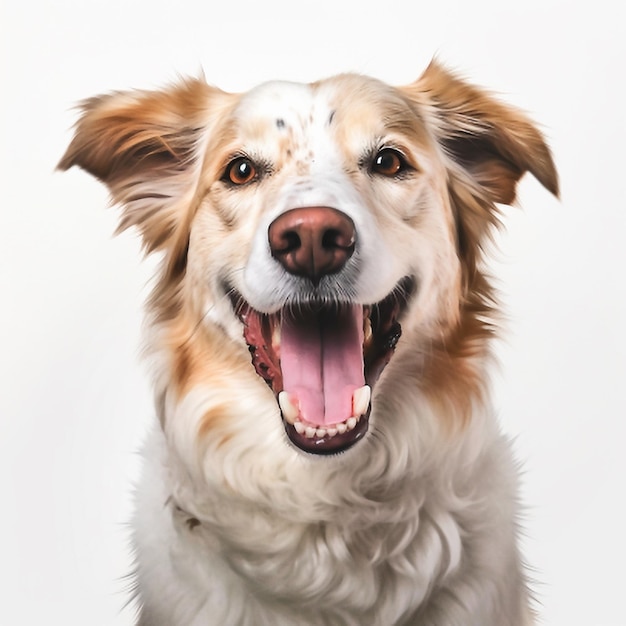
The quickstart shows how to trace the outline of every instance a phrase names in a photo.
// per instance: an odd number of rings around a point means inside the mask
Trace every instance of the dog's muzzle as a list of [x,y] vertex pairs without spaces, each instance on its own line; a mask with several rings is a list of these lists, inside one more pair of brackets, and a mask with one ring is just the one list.
[[331,207],[307,207],[286,211],[269,225],[268,236],[271,254],[286,272],[299,278],[307,284],[308,297],[286,305],[274,314],[263,314],[255,310],[237,294],[232,295],[233,305],[244,325],[244,337],[248,345],[256,371],[270,386],[277,398],[288,437],[299,449],[316,454],[330,454],[345,450],[363,437],[368,429],[372,388],[392,356],[401,333],[399,320],[414,286],[413,278],[404,278],[383,301],[366,306],[338,298],[333,300],[319,298],[318,286],[324,277],[340,272],[354,253],[357,240],[356,228],[350,217]]

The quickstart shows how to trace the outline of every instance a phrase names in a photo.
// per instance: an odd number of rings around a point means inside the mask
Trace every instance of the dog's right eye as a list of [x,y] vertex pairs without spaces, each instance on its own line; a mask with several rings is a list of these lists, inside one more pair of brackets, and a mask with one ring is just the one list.
[[244,185],[252,181],[258,177],[258,169],[251,160],[245,157],[238,157],[229,163],[222,178],[226,182],[239,186]]
[[403,154],[397,150],[390,148],[384,148],[377,153],[372,161],[371,168],[371,172],[390,178],[395,177],[406,171],[409,167]]

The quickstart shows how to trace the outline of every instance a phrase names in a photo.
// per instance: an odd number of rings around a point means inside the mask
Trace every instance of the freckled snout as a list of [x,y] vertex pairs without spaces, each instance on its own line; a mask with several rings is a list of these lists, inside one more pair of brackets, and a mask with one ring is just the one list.
[[354,252],[356,237],[354,223],[349,217],[340,211],[329,207],[306,207],[287,211],[270,224],[268,235],[272,256],[279,261],[286,271],[294,275],[308,278],[317,285],[323,276],[339,272]]

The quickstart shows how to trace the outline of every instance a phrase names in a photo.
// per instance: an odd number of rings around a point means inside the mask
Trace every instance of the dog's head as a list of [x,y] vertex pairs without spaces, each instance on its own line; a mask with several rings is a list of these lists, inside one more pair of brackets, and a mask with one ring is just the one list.
[[[512,203],[518,179],[528,170],[553,193],[557,193],[557,178],[550,154],[541,136],[525,116],[432,64],[417,82],[399,89],[359,75],[341,75],[310,85],[270,82],[242,95],[228,94],[195,79],[160,92],[123,92],[87,101],[74,139],[59,166],[64,169],[77,164],[106,183],[114,200],[124,206],[121,228],[137,226],[148,251],[163,251],[163,267],[151,301],[154,321],[170,351],[169,376],[179,400],[200,385],[228,388],[232,397],[255,385],[253,398],[276,398],[273,410],[293,444],[309,453],[333,453],[350,447],[367,432],[370,412],[376,413],[376,381],[404,374],[400,368],[415,367],[415,383],[462,405],[480,390],[469,363],[484,356],[491,292],[480,270],[481,247],[497,217],[496,203]],[[198,427],[211,430],[218,412],[228,415],[225,393],[208,408]],[[227,383],[225,371],[240,370],[243,382]],[[401,350],[415,358],[397,359]]]

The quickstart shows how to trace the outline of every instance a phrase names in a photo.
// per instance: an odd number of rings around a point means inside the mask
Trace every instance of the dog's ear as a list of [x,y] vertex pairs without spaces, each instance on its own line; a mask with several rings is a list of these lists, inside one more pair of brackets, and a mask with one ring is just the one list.
[[200,80],[190,79],[163,91],[137,91],[119,92],[86,100],[81,106],[82,114],[76,126],[75,136],[57,167],[64,170],[77,165],[104,182],[110,190],[113,201],[122,205],[124,209],[118,231],[135,225],[140,231],[147,251],[165,248],[178,241],[197,187],[213,101],[224,94]]
[[466,170],[475,182],[479,184],[492,202],[511,204],[515,199],[517,182],[525,172],[530,171],[544,187],[558,196],[558,177],[550,152],[541,134],[527,117],[516,109],[500,102],[488,93],[461,80],[433,61],[420,78],[404,89],[410,99],[417,103],[438,140],[450,158]]

